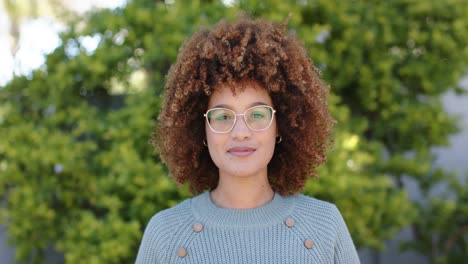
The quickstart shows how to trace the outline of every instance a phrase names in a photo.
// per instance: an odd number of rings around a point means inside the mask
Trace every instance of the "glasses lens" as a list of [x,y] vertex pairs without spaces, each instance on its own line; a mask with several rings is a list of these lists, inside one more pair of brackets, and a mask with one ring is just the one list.
[[236,116],[234,112],[232,110],[220,108],[216,108],[208,111],[206,116],[210,126],[214,131],[219,132],[225,132],[229,131],[232,127],[234,123]]
[[253,130],[262,130],[266,129],[270,126],[273,116],[273,110],[271,107],[267,106],[257,106],[247,110],[245,114],[245,119],[249,127]]

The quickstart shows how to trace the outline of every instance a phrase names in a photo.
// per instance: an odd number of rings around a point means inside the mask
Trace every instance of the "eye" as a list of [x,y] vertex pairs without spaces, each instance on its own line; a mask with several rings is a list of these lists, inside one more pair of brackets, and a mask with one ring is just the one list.
[[257,111],[253,112],[250,116],[252,118],[256,119],[260,119],[265,118],[265,114],[262,112]]
[[220,114],[215,117],[215,120],[218,121],[223,121],[230,120],[232,118],[229,114],[225,113],[221,114]]
[[234,112],[233,114],[230,110],[224,109],[212,109],[211,111],[210,109],[208,116],[209,120],[216,122],[220,122],[232,120],[234,117]]

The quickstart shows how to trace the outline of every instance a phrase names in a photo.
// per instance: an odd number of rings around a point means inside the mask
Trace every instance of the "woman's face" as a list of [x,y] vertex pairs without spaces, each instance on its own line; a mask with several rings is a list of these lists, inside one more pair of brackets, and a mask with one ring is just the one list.
[[[205,123],[205,128],[209,152],[212,159],[219,170],[220,177],[229,176],[245,177],[250,176],[267,176],[267,166],[273,155],[275,147],[275,141],[277,133],[276,120],[273,113],[265,111],[272,108],[251,108],[257,106],[268,106],[273,107],[271,98],[266,91],[255,82],[242,83],[246,87],[241,93],[238,88],[235,97],[229,87],[225,86],[218,87],[209,98],[208,109],[219,108],[225,108],[234,111],[237,115],[235,124],[229,132],[225,133],[215,133],[210,127],[207,120]],[[211,122],[224,122],[233,117],[232,112],[226,111],[210,115]],[[248,109],[249,125],[255,129],[264,127],[268,122],[268,116],[265,123],[261,123],[265,116],[272,115],[272,121],[269,127],[261,131],[253,131],[248,127],[242,114]]]

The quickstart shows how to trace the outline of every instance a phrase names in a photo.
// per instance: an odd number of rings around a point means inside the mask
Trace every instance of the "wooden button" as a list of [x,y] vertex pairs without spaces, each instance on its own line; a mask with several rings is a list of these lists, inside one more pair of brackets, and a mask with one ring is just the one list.
[[195,223],[193,226],[193,230],[198,233],[202,231],[203,229],[203,225],[200,223]]
[[288,217],[285,222],[288,227],[291,228],[295,225],[295,220],[293,218],[289,217]]
[[187,250],[185,248],[181,247],[177,250],[179,251],[177,252],[179,257],[185,257],[187,254]]
[[306,241],[305,239],[304,245],[307,249],[311,249],[314,245],[314,244],[313,240],[309,239],[307,239]]

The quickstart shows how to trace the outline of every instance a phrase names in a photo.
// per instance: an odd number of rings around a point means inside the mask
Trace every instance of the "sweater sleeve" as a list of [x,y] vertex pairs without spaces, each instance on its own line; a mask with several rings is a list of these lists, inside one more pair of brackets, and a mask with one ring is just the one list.
[[149,222],[144,232],[135,263],[138,264],[145,264],[147,263],[158,264],[162,263],[158,259],[157,252],[161,252],[160,248],[158,249],[161,245],[158,243],[157,232],[159,224],[158,222],[157,216],[153,216]]
[[173,240],[177,231],[182,223],[191,217],[191,213],[189,199],[175,206],[175,207],[163,210],[154,215],[149,222],[144,232],[137,256],[136,260],[136,264],[161,264],[168,263],[170,256],[170,252],[171,245],[169,242]]
[[339,264],[344,264],[342,263],[351,264],[359,264],[360,262],[357,252],[345,222],[341,214],[335,205],[333,206],[335,215],[335,224],[337,235],[334,251],[334,263]]

